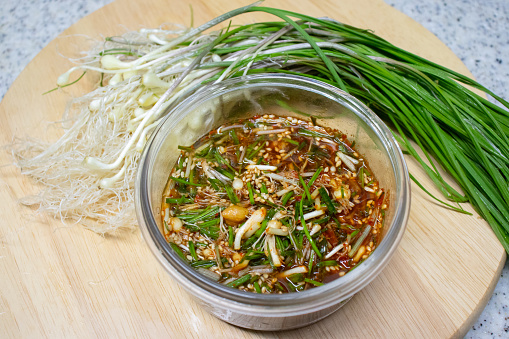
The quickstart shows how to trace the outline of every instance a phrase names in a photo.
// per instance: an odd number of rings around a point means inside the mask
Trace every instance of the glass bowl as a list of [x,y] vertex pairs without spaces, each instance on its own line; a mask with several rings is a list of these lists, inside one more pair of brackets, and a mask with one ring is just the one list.
[[[153,133],[145,148],[139,164],[135,187],[135,203],[137,216],[143,237],[155,256],[170,276],[174,279],[200,304],[213,315],[227,322],[241,327],[258,330],[279,330],[301,327],[317,321],[337,310],[375,278],[388,263],[403,235],[406,226],[410,205],[410,187],[407,169],[401,150],[386,125],[369,109],[355,98],[333,86],[307,78],[288,75],[264,74],[227,80],[215,85],[204,86],[169,112]],[[370,256],[346,275],[322,286],[301,292],[274,295],[245,292],[221,285],[200,274],[179,258],[163,238],[160,214],[162,194],[170,171],[180,154],[177,145],[191,145],[204,134],[233,119],[246,118],[260,113],[302,117],[299,112],[311,113],[316,117],[319,125],[332,127],[346,134],[351,142],[355,140],[356,150],[364,156],[380,184],[388,192],[389,202],[386,212],[383,240]]]

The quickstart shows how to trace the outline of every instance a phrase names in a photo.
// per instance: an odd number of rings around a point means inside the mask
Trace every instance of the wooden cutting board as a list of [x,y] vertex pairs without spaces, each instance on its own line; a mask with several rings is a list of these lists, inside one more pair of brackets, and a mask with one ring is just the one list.
[[[16,199],[38,190],[30,179],[21,177],[16,167],[0,167],[0,331],[9,337],[152,337],[240,338],[411,337],[462,337],[484,308],[500,275],[505,259],[505,253],[487,224],[477,216],[467,216],[449,211],[433,202],[416,186],[412,187],[413,200],[407,231],[394,257],[382,274],[338,312],[315,325],[287,332],[267,333],[248,331],[228,325],[204,312],[164,272],[143,242],[138,231],[101,236],[77,226],[67,225],[18,205]],[[86,37],[96,38],[113,35],[142,27],[156,27],[166,22],[189,24],[192,3],[195,24],[200,24],[224,12],[248,3],[243,0],[217,0],[213,2],[202,0],[150,0],[141,1],[118,0],[78,22],[40,52],[16,80],[0,105],[0,145],[7,144],[15,136],[47,136],[54,141],[60,131],[47,125],[48,121],[58,120],[70,95],[79,95],[90,89],[91,81],[84,81],[66,91],[42,96],[43,92],[54,87],[57,77],[72,64],[60,55],[72,56],[85,49]],[[315,16],[328,16],[359,27],[368,28],[397,45],[465,74],[471,75],[466,68],[448,48],[423,27],[379,0],[266,1],[264,5],[289,9]],[[410,170],[423,184],[436,194],[430,182],[413,160],[407,158]],[[235,19],[237,23],[275,19],[265,15],[245,15]],[[0,153],[0,166],[11,161],[7,153]]]

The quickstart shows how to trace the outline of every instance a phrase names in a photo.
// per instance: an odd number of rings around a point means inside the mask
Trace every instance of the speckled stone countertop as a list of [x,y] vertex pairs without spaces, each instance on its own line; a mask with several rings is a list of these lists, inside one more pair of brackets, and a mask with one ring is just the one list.
[[[384,0],[389,4],[423,25],[445,43],[465,64],[479,82],[508,101],[509,98],[509,0]],[[65,29],[81,18],[112,1],[113,0],[0,0],[0,99],[3,97],[12,83],[23,69],[38,52]],[[494,293],[486,308],[467,334],[465,338],[509,338],[509,260],[505,266]]]

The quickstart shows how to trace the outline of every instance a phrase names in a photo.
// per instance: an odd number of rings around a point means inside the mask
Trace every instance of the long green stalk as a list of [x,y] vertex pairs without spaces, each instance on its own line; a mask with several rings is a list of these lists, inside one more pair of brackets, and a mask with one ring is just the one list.
[[[180,76],[183,83],[188,81],[190,87],[228,78],[252,74],[269,73],[296,74],[325,82],[347,91],[363,102],[391,126],[401,146],[416,159],[446,199],[458,203],[469,201],[483,218],[488,221],[504,248],[509,252],[509,112],[468,89],[472,87],[484,91],[507,108],[509,103],[468,77],[401,49],[371,32],[328,19],[321,19],[298,13],[267,7],[247,6],[228,13],[188,32],[158,48],[150,48],[143,54],[143,46],[135,46],[139,57],[133,64],[139,67],[146,63],[164,59],[166,53],[191,60],[189,68],[170,72],[166,80]],[[246,12],[265,12],[283,21],[252,23],[248,25],[229,27],[213,34],[203,34],[205,30],[224,20]],[[462,192],[454,190],[440,174],[439,168],[446,170],[461,188]],[[108,46],[108,54],[118,52],[119,58],[125,58],[125,43]],[[164,73],[167,66],[173,63],[169,56],[158,68]],[[414,141],[424,152],[424,157],[420,157],[410,140]],[[246,152],[245,158],[249,159],[256,151],[256,146]],[[194,185],[184,180],[179,180],[184,185]],[[189,49],[195,43],[201,44],[193,50]],[[179,55],[179,48],[186,52]],[[195,76],[198,71],[202,77]]]

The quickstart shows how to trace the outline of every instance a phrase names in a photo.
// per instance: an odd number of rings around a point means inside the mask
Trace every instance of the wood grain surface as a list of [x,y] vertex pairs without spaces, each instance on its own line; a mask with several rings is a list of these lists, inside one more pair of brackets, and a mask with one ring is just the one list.
[[[500,275],[506,254],[487,224],[477,216],[467,216],[449,211],[435,203],[416,186],[412,186],[413,199],[407,231],[394,257],[383,273],[339,311],[317,324],[287,332],[256,332],[243,330],[221,322],[203,311],[169,278],[150,253],[137,231],[100,236],[75,225],[68,225],[18,205],[17,199],[37,191],[37,185],[13,166],[1,166],[11,162],[10,155],[2,151],[0,159],[0,335],[8,337],[145,337],[248,338],[425,337],[462,337],[485,306]],[[156,27],[166,22],[189,24],[192,3],[195,24],[201,24],[222,13],[248,3],[240,0],[217,0],[213,2],[202,0],[153,0],[143,1],[117,0],[73,25],[41,51],[16,80],[0,105],[0,146],[9,143],[14,136],[29,136],[55,140],[61,132],[47,123],[59,119],[70,96],[83,94],[92,87],[92,80],[86,80],[65,90],[42,96],[43,92],[54,87],[57,77],[72,65],[64,56],[72,56],[85,49],[88,42],[85,36],[96,39],[143,27]],[[289,1],[266,1],[263,5],[294,10],[315,16],[328,16],[359,27],[368,28],[397,45],[462,73],[470,75],[465,66],[445,45],[423,27],[379,0],[328,0],[314,1],[293,0]],[[410,171],[435,194],[439,194],[415,162],[407,158]],[[247,23],[256,20],[275,20],[268,15],[250,14],[235,18],[235,23]]]

